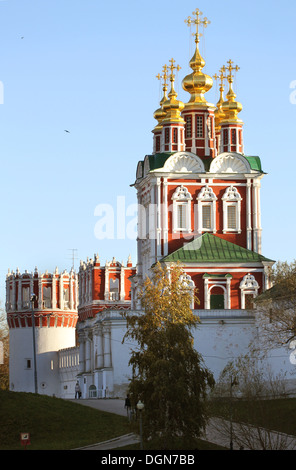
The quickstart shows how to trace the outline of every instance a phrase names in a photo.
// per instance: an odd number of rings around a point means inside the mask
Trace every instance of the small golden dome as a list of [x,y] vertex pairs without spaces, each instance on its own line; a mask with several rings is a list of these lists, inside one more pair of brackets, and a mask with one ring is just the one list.
[[220,79],[220,85],[219,89],[220,93],[220,97],[219,100],[216,105],[216,110],[214,111],[215,119],[215,127],[217,130],[220,126],[220,122],[226,117],[224,112],[223,111],[222,107],[224,100],[223,94],[224,90],[224,79],[225,81],[226,77],[224,74],[225,70],[225,66],[224,66],[220,69],[220,73],[219,77],[216,73],[214,76],[215,81],[216,80]]
[[156,129],[161,129],[161,123],[164,118],[165,118],[166,114],[166,113],[163,108],[163,106],[164,102],[168,100],[167,91],[168,87],[167,82],[168,77],[167,73],[167,69],[168,69],[167,65],[163,65],[163,74],[161,75],[159,74],[155,77],[159,80],[163,79],[163,96],[160,102],[160,108],[159,108],[155,111],[153,115],[154,117],[158,122],[158,123],[155,128]]
[[225,68],[229,69],[229,74],[227,77],[229,84],[229,90],[226,96],[226,100],[222,104],[222,110],[225,115],[223,122],[237,122],[242,123],[242,121],[238,118],[238,114],[243,108],[242,104],[234,99],[237,97],[232,88],[233,81],[233,77],[232,70],[239,71],[239,66],[233,67],[232,64],[233,63],[230,59],[228,62],[229,66]]
[[168,98],[166,93],[167,91],[167,86],[165,85],[163,89],[164,89],[164,95],[161,101],[160,102],[160,107],[154,112],[153,117],[158,121],[158,125],[157,126],[161,124],[162,120],[165,118],[166,114],[166,113],[163,108],[163,103],[167,101]]
[[175,79],[174,72],[173,74],[174,69],[180,70],[180,66],[174,66],[173,63],[175,62],[174,59],[170,59],[171,65],[169,68],[171,68],[170,80],[171,84],[171,89],[168,95],[168,99],[161,105],[165,113],[165,117],[162,121],[162,123],[169,122],[177,122],[184,123],[184,119],[181,116],[181,112],[185,106],[183,102],[176,99],[177,97],[177,93],[174,88],[174,83]]

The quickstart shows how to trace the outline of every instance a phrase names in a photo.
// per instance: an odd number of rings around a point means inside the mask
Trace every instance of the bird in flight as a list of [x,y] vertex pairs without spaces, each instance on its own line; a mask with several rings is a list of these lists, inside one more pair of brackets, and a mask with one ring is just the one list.
[[65,132],[70,133],[70,131],[66,130],[64,130]]

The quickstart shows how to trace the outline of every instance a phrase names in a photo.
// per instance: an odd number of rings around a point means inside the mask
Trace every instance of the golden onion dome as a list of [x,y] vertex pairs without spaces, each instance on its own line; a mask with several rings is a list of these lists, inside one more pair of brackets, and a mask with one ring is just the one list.
[[163,103],[168,100],[167,93],[167,86],[165,85],[163,89],[164,90],[164,94],[162,99],[160,102],[160,107],[154,112],[153,117],[158,121],[158,125],[159,125],[166,115],[166,113],[163,108]]
[[213,82],[212,78],[201,71],[205,65],[205,61],[200,54],[199,47],[200,36],[199,29],[200,26],[206,27],[210,23],[207,18],[201,19],[202,12],[197,8],[193,13],[195,19],[189,17],[185,21],[189,27],[193,24],[196,26],[195,41],[195,52],[189,63],[190,66],[193,72],[185,77],[182,82],[183,89],[191,94],[189,102],[185,105],[185,109],[192,107],[196,105],[203,106],[214,106],[206,101],[204,94],[212,88]]
[[181,116],[181,112],[184,108],[185,104],[181,101],[177,100],[177,93],[174,88],[174,83],[175,77],[173,71],[176,67],[178,71],[180,68],[178,65],[177,67],[173,66],[174,59],[171,59],[172,65],[170,67],[172,71],[170,77],[171,85],[171,89],[168,95],[168,99],[163,103],[162,107],[166,115],[162,122],[164,123],[169,122],[177,122],[184,123],[184,119]]
[[213,82],[212,78],[202,72],[202,68],[205,66],[205,62],[203,58],[202,58],[198,49],[198,42],[196,42],[196,49],[194,54],[189,64],[193,71],[192,73],[188,75],[183,79],[182,84],[183,89],[191,94],[191,98],[186,106],[187,108],[189,104],[209,105],[208,104],[204,96],[204,94],[212,88]]
[[163,108],[163,106],[164,102],[168,100],[167,91],[168,88],[167,83],[167,77],[168,79],[167,72],[167,65],[163,65],[163,75],[159,74],[155,77],[159,79],[163,79],[163,96],[160,102],[160,107],[154,112],[153,116],[158,122],[158,123],[155,128],[156,129],[162,128],[161,127],[161,123],[164,118],[165,118],[166,114],[166,113]]
[[220,70],[220,75],[215,74],[214,77],[216,80],[220,79],[220,85],[219,89],[220,93],[220,97],[219,100],[216,105],[216,110],[214,111],[215,119],[215,126],[217,130],[220,126],[220,122],[226,117],[222,107],[224,100],[223,94],[224,90],[224,80],[227,78],[224,74],[225,70],[225,66],[223,66]]
[[233,80],[232,70],[239,70],[238,66],[232,68],[232,61],[228,61],[229,65],[228,69],[230,73],[227,77],[229,84],[229,90],[226,96],[226,100],[222,104],[222,110],[225,115],[223,121],[232,122],[236,122],[243,123],[238,117],[238,113],[242,111],[243,107],[241,103],[236,100],[236,95],[232,88]]

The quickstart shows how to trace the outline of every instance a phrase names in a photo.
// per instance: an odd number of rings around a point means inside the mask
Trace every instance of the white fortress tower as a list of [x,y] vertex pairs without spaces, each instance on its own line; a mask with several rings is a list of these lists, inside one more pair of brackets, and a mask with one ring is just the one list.
[[77,312],[78,302],[78,282],[77,275],[74,271],[58,273],[58,269],[52,274],[46,272],[41,275],[35,267],[35,273],[30,273],[26,271],[22,275],[17,268],[16,273],[9,271],[6,278],[6,309],[9,328],[10,350],[14,352],[10,356],[10,390],[29,392],[57,396],[61,396],[61,384],[59,374],[59,351],[68,348],[73,348],[76,344],[76,327],[78,316]]

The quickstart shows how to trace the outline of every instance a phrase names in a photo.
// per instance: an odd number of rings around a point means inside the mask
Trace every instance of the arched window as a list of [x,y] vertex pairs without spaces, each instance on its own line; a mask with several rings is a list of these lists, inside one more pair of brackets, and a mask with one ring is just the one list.
[[229,274],[210,274],[206,273],[203,275],[204,283],[204,297],[205,295],[204,304],[204,309],[231,309],[231,287],[232,275],[228,273]]
[[254,276],[249,273],[245,275],[240,284],[241,294],[241,308],[244,309],[252,309],[254,308],[253,299],[258,295],[259,285]]
[[119,300],[119,279],[112,279],[111,277],[110,282],[109,292],[110,296],[110,300],[115,301],[115,300]]
[[51,287],[49,287],[43,286],[43,307],[46,308],[51,308]]
[[232,232],[236,232],[241,233],[241,221],[240,223],[241,215],[241,197],[236,187],[230,185],[226,190],[222,198],[223,204],[223,233]]
[[198,203],[198,233],[207,232],[205,231],[216,233],[216,201],[217,197],[214,193],[212,188],[208,186],[204,186],[201,190],[197,197]]
[[175,191],[172,197],[173,203],[173,232],[182,231],[187,232],[191,232],[191,203],[192,197],[190,193],[187,188],[181,185]]

